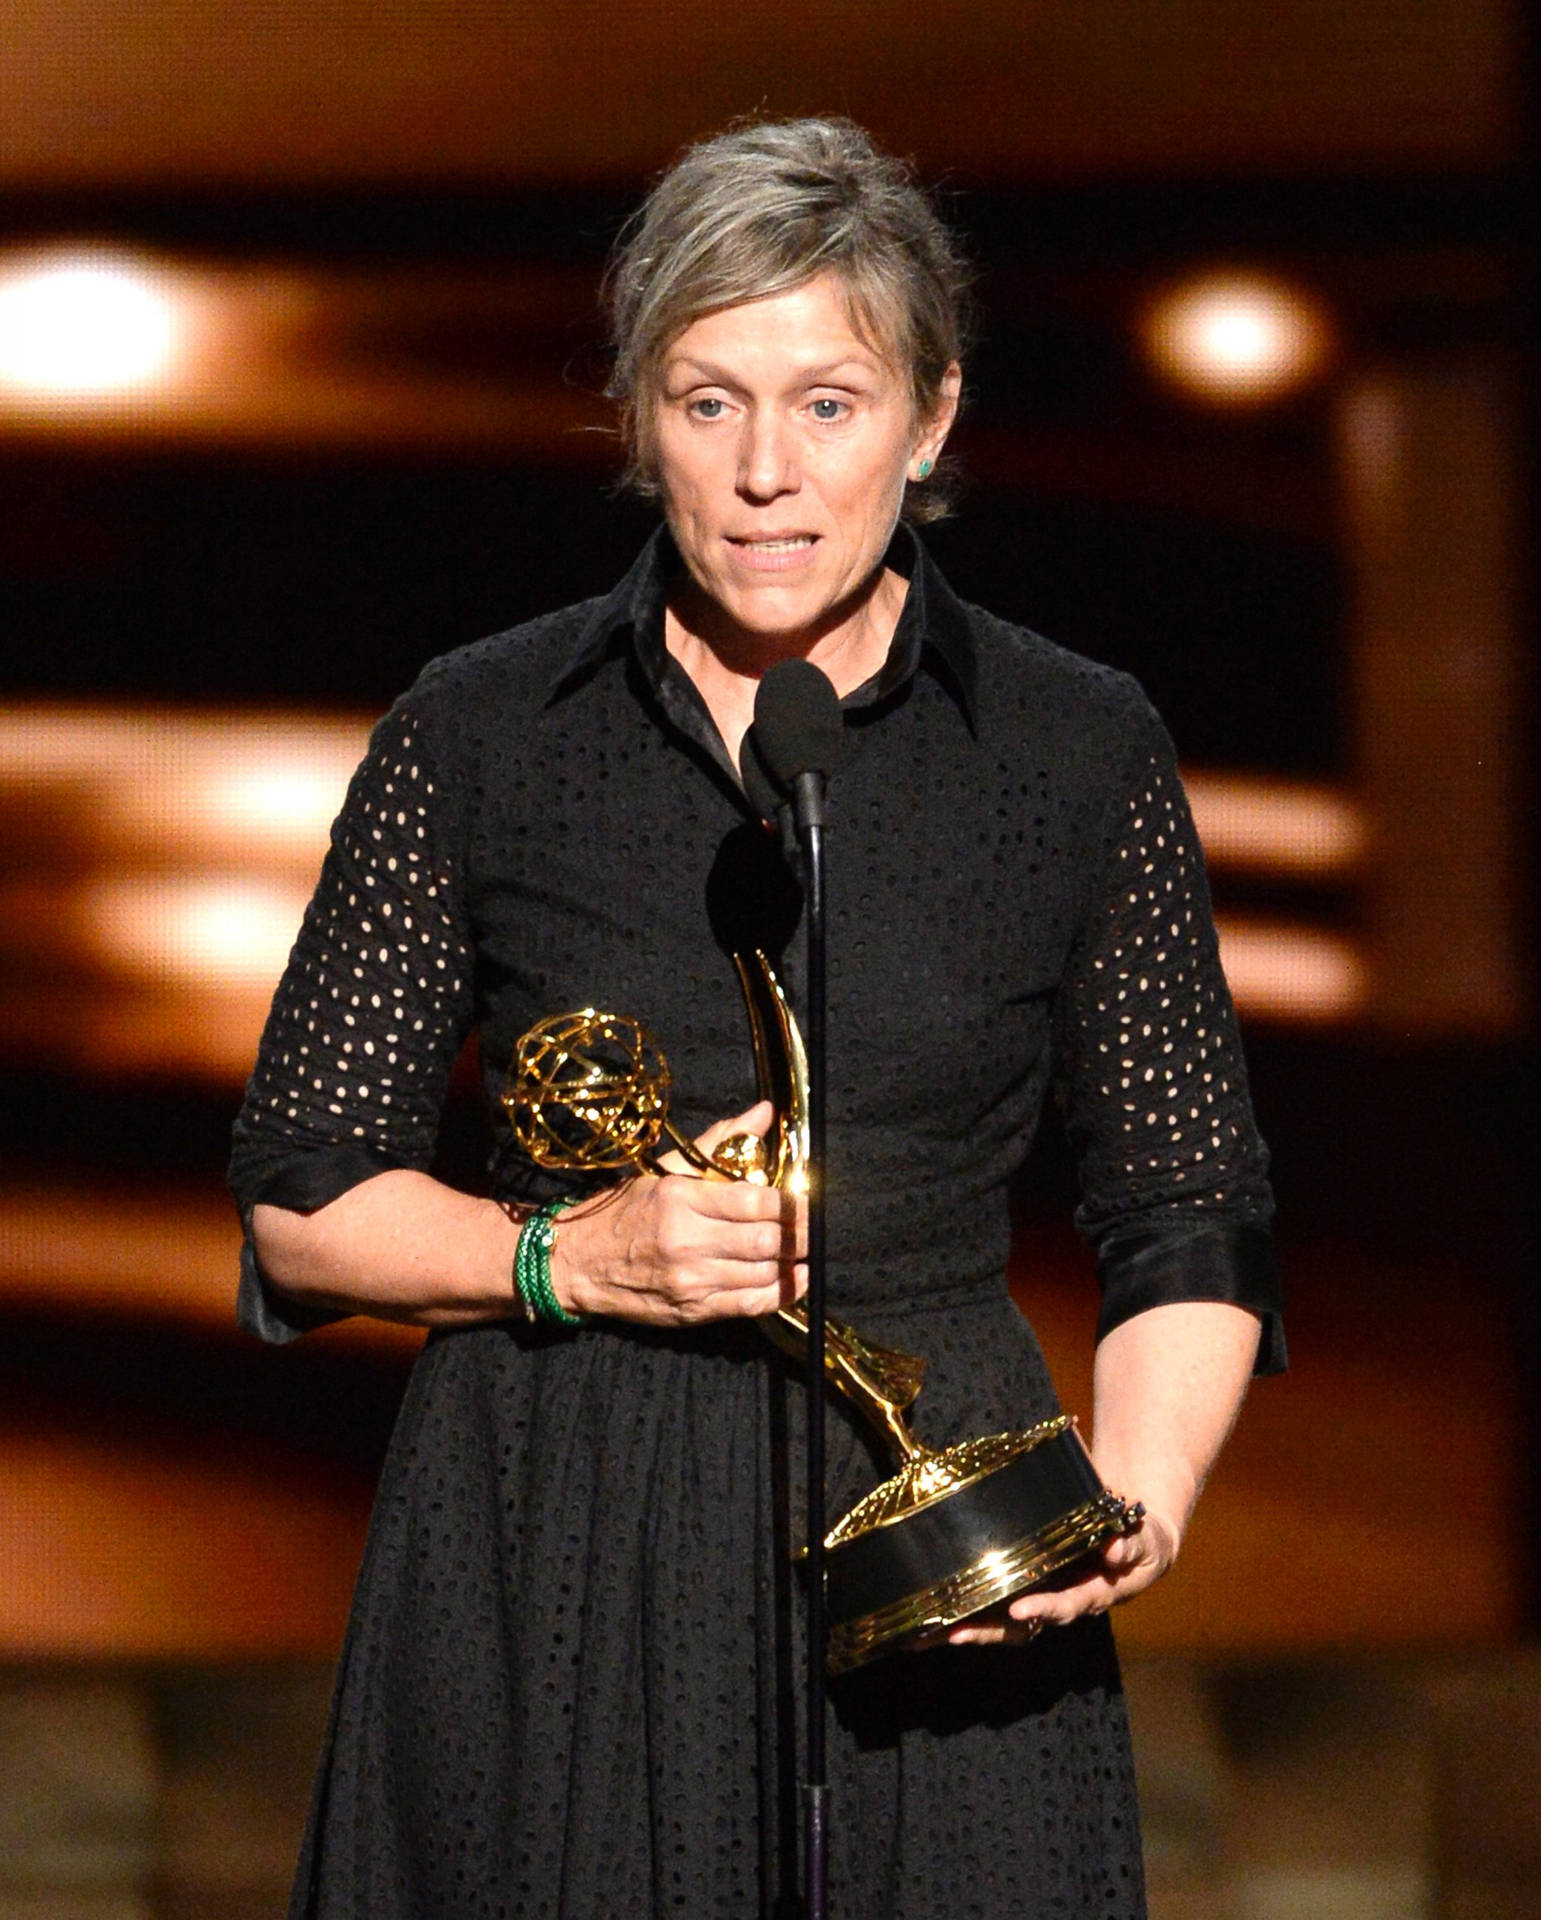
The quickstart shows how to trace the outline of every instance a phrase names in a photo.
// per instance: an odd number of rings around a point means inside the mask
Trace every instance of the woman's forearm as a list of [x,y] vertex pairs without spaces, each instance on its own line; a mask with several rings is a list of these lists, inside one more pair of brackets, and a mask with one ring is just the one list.
[[399,1169],[382,1172],[310,1214],[261,1204],[252,1211],[253,1240],[263,1273],[278,1291],[307,1306],[433,1326],[470,1325],[506,1317],[520,1308],[511,1277],[520,1227],[497,1202],[461,1193],[422,1173]]
[[[758,1315],[792,1302],[806,1283],[806,1208],[774,1188],[672,1172],[635,1177],[560,1213],[550,1255],[550,1288],[568,1312],[660,1325],[688,1325],[715,1319]],[[253,1238],[258,1260],[271,1286],[304,1306],[435,1326],[468,1326],[523,1313],[513,1276],[521,1223],[495,1201],[468,1196],[416,1171],[393,1170],[372,1177],[309,1215],[263,1204],[253,1209]],[[706,1130],[698,1143],[708,1156],[731,1131],[762,1131],[772,1118],[769,1103]]]
[[1241,1407],[1256,1357],[1260,1321],[1252,1311],[1221,1302],[1176,1302],[1139,1313],[1109,1332],[1096,1349],[1092,1453],[1105,1483],[1128,1497],[1140,1500],[1181,1539],[1201,1489]]

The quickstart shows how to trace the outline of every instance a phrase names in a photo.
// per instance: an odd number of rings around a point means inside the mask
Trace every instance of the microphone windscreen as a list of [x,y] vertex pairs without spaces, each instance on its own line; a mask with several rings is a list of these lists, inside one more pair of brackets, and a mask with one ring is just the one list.
[[799,658],[777,662],[761,677],[755,698],[754,733],[758,752],[774,782],[789,790],[800,775],[813,772],[828,776],[838,762],[843,742],[843,721],[838,697],[828,677],[810,662]]
[[761,755],[755,729],[751,727],[744,735],[740,751],[740,772],[747,797],[762,820],[772,825],[777,822],[778,812],[785,799],[784,793],[778,789]]

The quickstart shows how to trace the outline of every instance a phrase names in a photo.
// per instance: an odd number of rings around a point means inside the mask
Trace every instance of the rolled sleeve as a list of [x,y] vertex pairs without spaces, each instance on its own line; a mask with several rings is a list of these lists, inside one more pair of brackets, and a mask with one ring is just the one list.
[[1214,1223],[1183,1233],[1157,1231],[1116,1236],[1099,1248],[1098,1272],[1102,1301],[1097,1328],[1098,1341],[1117,1326],[1151,1308],[1179,1302],[1216,1301],[1253,1311],[1261,1322],[1255,1372],[1261,1376],[1284,1371],[1287,1365],[1277,1251],[1271,1232],[1264,1226]]
[[1255,1124],[1233,1006],[1220,962],[1202,854],[1166,730],[1143,702],[1117,792],[1089,869],[1095,876],[1055,1010],[1056,1090],[1077,1162],[1081,1191],[1076,1223],[1096,1247],[1103,1298],[1098,1337],[1149,1307],[1189,1300],[1225,1301],[1259,1314],[1258,1372],[1276,1372],[1286,1364],[1266,1149]]
[[246,1228],[237,1311],[239,1325],[267,1340],[284,1341],[342,1315],[309,1311],[281,1297],[262,1273],[251,1239],[251,1213],[258,1203],[311,1212],[390,1167],[426,1169],[433,1157],[447,1080],[472,1019],[472,948],[460,901],[461,829],[451,780],[410,695],[379,723],[332,833],[331,847],[272,1007],[235,1131],[229,1180]]

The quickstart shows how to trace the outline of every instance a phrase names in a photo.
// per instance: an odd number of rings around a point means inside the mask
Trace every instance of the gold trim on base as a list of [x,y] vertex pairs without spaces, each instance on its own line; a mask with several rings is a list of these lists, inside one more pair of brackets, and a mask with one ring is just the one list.
[[1012,1596],[1056,1572],[1111,1537],[1131,1531],[1140,1511],[1111,1493],[1103,1493],[1007,1548],[993,1550],[974,1564],[927,1588],[858,1618],[831,1627],[828,1638],[828,1670],[838,1675],[893,1649],[896,1643],[911,1636],[948,1629],[971,1615]]
[[824,1539],[827,1552],[877,1528],[894,1525],[988,1477],[1023,1454],[1077,1426],[1075,1416],[1061,1414],[1026,1430],[980,1437],[934,1452],[917,1446],[900,1472],[875,1488],[846,1513]]

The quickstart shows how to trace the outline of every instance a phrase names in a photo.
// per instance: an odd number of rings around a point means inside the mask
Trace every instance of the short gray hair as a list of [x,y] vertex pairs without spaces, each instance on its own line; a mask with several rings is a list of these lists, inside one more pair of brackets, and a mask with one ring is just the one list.
[[[879,151],[862,128],[840,117],[739,124],[688,149],[660,179],[616,242],[605,286],[615,356],[607,393],[620,404],[629,485],[655,495],[650,416],[664,357],[673,341],[702,315],[797,288],[828,271],[843,281],[856,329],[907,374],[916,420],[927,420],[939,402],[945,370],[966,351],[968,272],[958,246],[907,163]],[[947,482],[906,488],[905,512],[913,520],[936,520],[948,511]]]

